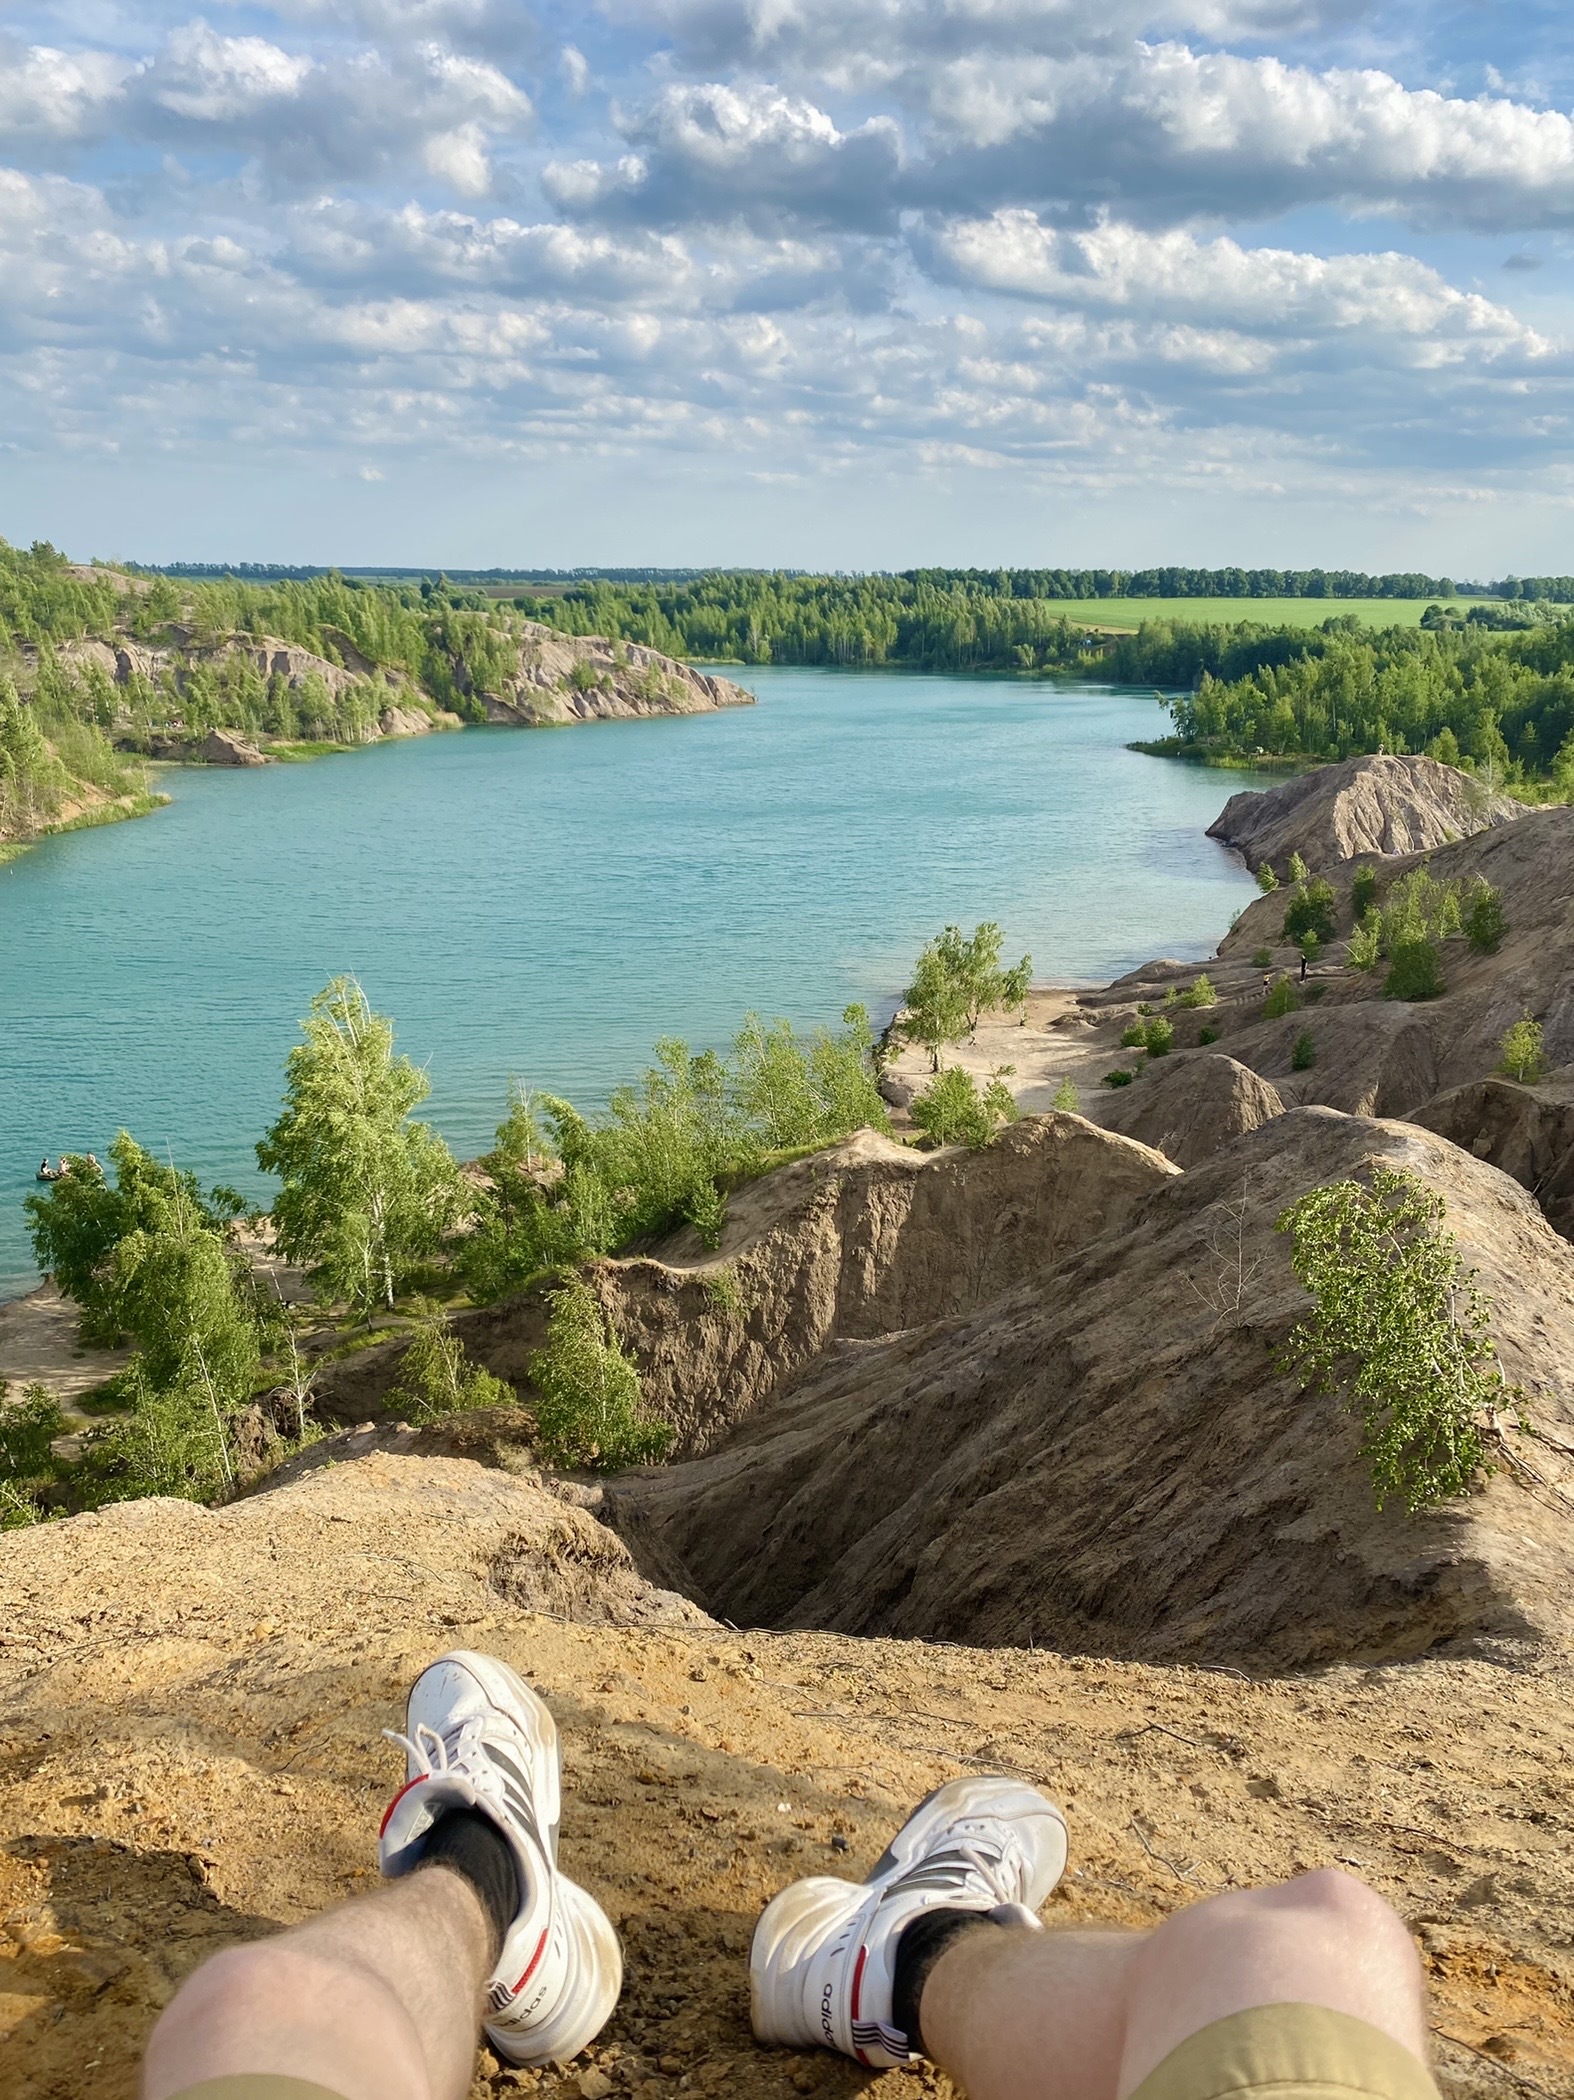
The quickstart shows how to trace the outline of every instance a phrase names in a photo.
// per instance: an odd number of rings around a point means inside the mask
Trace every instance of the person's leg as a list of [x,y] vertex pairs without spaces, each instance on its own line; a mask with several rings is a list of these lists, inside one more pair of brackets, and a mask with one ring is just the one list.
[[818,1876],[790,1885],[762,1913],[751,1952],[752,2019],[758,2039],[801,2047],[822,2044],[876,2067],[930,2055],[976,2100],[1125,2100],[1165,2065],[1145,2100],[1199,2100],[1274,2088],[1284,2100],[1347,2086],[1389,2100],[1436,2100],[1425,2065],[1427,2028],[1419,1964],[1402,1921],[1365,1885],[1332,1870],[1307,1875],[1281,1888],[1224,1894],[1198,1903],[1150,1932],[1043,1930],[1034,1914],[1057,1882],[1066,1856],[1060,1812],[1033,1789],[1001,1778],[952,1781],[917,1809],[863,1884]]
[[459,2100],[468,2091],[480,2028],[482,1984],[496,1959],[500,1939],[472,1885],[456,1873],[435,1866],[269,1940],[229,1949],[204,1965],[178,1994],[154,2031],[144,2063],[144,2100],[166,2100],[209,2078],[270,2073],[318,2084],[347,2100]]
[[1407,1929],[1386,1903],[1354,1878],[1328,1869],[1275,1888],[1223,1894],[1180,1911],[1151,1933],[1056,1931],[1010,1934],[990,1929],[961,1930],[938,1955],[920,1991],[922,2037],[926,2050],[977,2100],[1123,2100],[1189,2037],[1234,2014],[1269,2005],[1316,2005],[1369,2024],[1425,2062],[1427,2029],[1421,1970]]
[[407,1774],[379,1832],[379,1866],[400,1886],[350,1903],[268,1941],[226,1951],[189,1978],[156,2027],[145,2058],[145,2100],[165,2100],[212,2079],[272,2077],[314,2085],[346,2100],[455,2100],[466,2091],[480,2028],[503,2059],[520,2065],[569,2060],[601,2030],[617,2001],[622,1971],[617,1935],[595,1901],[557,1869],[560,1775],[556,1729],[547,1707],[506,1664],[457,1650],[431,1664],[412,1687],[407,1714]]

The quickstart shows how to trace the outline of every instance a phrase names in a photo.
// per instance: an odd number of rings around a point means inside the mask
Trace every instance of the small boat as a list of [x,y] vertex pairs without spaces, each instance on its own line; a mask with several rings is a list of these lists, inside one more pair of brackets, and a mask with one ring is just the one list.
[[63,1178],[66,1171],[64,1167],[53,1169],[49,1166],[47,1154],[36,1172],[36,1181],[43,1183],[50,1183],[55,1182]]

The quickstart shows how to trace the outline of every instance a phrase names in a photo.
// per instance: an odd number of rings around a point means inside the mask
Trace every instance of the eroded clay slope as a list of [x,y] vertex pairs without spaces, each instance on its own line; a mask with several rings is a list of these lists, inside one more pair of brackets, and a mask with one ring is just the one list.
[[1268,861],[1282,877],[1291,854],[1298,852],[1309,869],[1318,870],[1362,854],[1397,855],[1433,850],[1524,814],[1524,805],[1483,789],[1474,779],[1431,758],[1377,754],[1356,757],[1301,774],[1270,790],[1233,795],[1207,834],[1238,850],[1253,871]]
[[[686,1230],[649,1258],[601,1262],[588,1272],[639,1364],[647,1403],[677,1427],[680,1456],[704,1450],[839,1337],[870,1337],[972,1309],[1031,1277],[1043,1275],[1066,1255],[1118,1225],[1177,1170],[1149,1149],[1069,1115],[1026,1118],[980,1153],[957,1148],[927,1156],[868,1132],[762,1177],[733,1196],[720,1248],[711,1254]],[[490,1308],[457,1315],[453,1324],[473,1357],[527,1391],[529,1356],[545,1337],[542,1293],[528,1292]],[[373,1414],[396,1375],[397,1349],[352,1357],[325,1378],[318,1408],[341,1422]]]
[[[1237,1139],[1210,1163],[1156,1188],[1128,1230],[1108,1235],[983,1310],[876,1343],[843,1344],[706,1458],[618,1486],[615,1517],[646,1569],[731,1621],[1221,1662],[1300,1666],[1336,1658],[1413,1656],[1436,1648],[1563,1641],[1574,1621],[1574,1500],[1559,1486],[1574,1452],[1574,1255],[1513,1181],[1429,1132],[1312,1109],[1290,1112]],[[1481,1494],[1420,1519],[1376,1510],[1352,1419],[1333,1398],[1303,1393],[1276,1368],[1275,1352],[1307,1305],[1274,1220],[1294,1196],[1382,1161],[1407,1166],[1446,1196],[1449,1226],[1492,1297],[1505,1372],[1524,1386],[1539,1433]]]

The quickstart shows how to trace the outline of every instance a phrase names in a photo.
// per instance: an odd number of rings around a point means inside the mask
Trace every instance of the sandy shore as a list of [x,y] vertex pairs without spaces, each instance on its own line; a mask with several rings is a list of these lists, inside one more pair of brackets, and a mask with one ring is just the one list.
[[130,1350],[84,1350],[78,1338],[79,1308],[47,1282],[25,1296],[0,1306],[0,1381],[10,1386],[12,1398],[18,1398],[22,1387],[35,1383],[46,1386],[69,1415],[77,1412],[70,1403],[108,1378],[130,1361]]

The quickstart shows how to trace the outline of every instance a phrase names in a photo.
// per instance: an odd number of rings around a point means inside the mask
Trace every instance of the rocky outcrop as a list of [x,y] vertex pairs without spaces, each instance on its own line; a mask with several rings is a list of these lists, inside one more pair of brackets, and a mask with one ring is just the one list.
[[1412,1119],[1510,1175],[1533,1195],[1552,1225],[1566,1238],[1574,1241],[1574,1067],[1568,1067],[1535,1085],[1523,1085],[1497,1075],[1442,1092],[1415,1110]]
[[256,746],[236,732],[217,728],[209,731],[193,754],[208,764],[241,767],[259,766],[269,762]]
[[1276,1087],[1227,1055],[1199,1051],[1188,1057],[1165,1057],[1142,1076],[1141,1083],[1119,1090],[1100,1118],[1101,1124],[1154,1148],[1183,1168],[1189,1168],[1235,1138],[1282,1113],[1286,1105]]
[[408,704],[391,706],[383,711],[379,722],[380,734],[386,738],[401,738],[425,735],[438,730],[457,729],[463,726],[460,717],[446,710],[425,709]]
[[[736,1622],[1296,1669],[1342,1657],[1382,1660],[1444,1650],[1516,1651],[1574,1633],[1574,1504],[1574,1254],[1509,1178],[1414,1126],[1301,1109],[1238,1138],[1212,1162],[1157,1185],[1125,1231],[1108,1232],[1019,1288],[959,1318],[829,1352],[702,1459],[616,1485],[613,1514],[647,1571]],[[1376,1509],[1355,1423],[1336,1398],[1300,1391],[1275,1354],[1306,1305],[1275,1222],[1287,1202],[1316,1184],[1365,1172],[1380,1161],[1409,1168],[1446,1198],[1449,1227],[1496,1305],[1494,1328],[1506,1377],[1523,1385],[1537,1433],[1469,1500],[1414,1519]]]
[[1378,754],[1353,758],[1304,773],[1269,791],[1236,793],[1207,832],[1238,851],[1254,871],[1267,862],[1283,877],[1286,862],[1296,851],[1313,872],[1360,855],[1400,855],[1431,851],[1522,816],[1526,807],[1504,796],[1488,793],[1475,779],[1430,758]]
[[521,621],[518,626],[518,656],[513,672],[496,686],[478,692],[490,720],[531,725],[698,712],[754,704],[754,696],[729,680],[698,670],[634,642],[565,635],[537,622]]
[[[1068,1254],[1119,1225],[1177,1169],[1146,1147],[1065,1114],[1025,1118],[979,1153],[955,1148],[925,1156],[868,1131],[752,1182],[733,1195],[719,1250],[708,1252],[688,1229],[645,1258],[600,1263],[590,1272],[617,1330],[639,1362],[646,1403],[677,1427],[680,1455],[705,1450],[836,1341],[865,1339],[967,1312],[1023,1282],[1042,1277]],[[454,1326],[472,1357],[528,1394],[530,1354],[545,1338],[544,1294],[533,1290],[492,1307],[455,1315]],[[316,1405],[325,1418],[349,1424],[374,1415],[397,1377],[397,1342],[324,1368]]]

